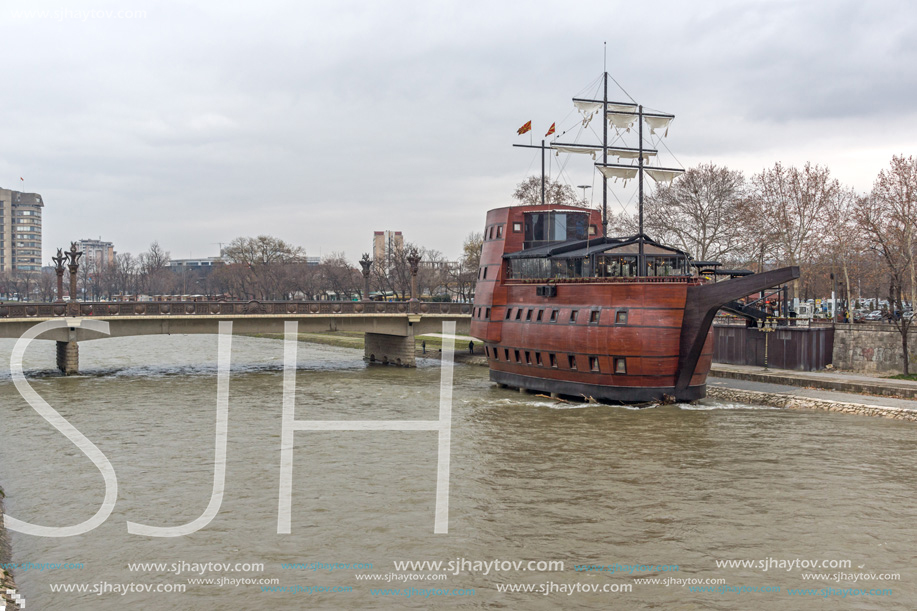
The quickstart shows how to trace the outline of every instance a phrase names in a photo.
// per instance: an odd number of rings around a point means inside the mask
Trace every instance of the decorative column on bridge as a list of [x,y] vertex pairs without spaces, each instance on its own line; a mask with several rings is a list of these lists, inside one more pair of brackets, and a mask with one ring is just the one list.
[[57,256],[51,258],[55,265],[55,270],[57,277],[57,302],[63,302],[63,276],[65,269],[64,264],[67,259],[60,247],[57,251]]
[[406,259],[410,267],[411,277],[411,301],[413,302],[418,301],[417,288],[417,276],[419,268],[419,264],[421,257],[416,247],[412,247],[408,254]]
[[[57,368],[65,375],[74,375],[79,373],[79,352],[75,334],[72,330],[68,341],[57,341]],[[77,274],[79,267],[79,259],[84,253],[77,250],[76,242],[72,242],[69,252],[64,253],[69,261],[68,267],[70,272],[70,303],[68,307],[71,315],[79,316],[79,307],[77,303]],[[58,278],[59,293],[62,288],[63,264],[64,260],[62,256],[59,264]]]
[[371,267],[373,262],[368,253],[364,253],[361,260],[359,262],[362,268],[362,272],[364,284],[363,301],[370,301],[370,285],[369,278],[370,280]]
[[72,242],[70,249],[66,254],[69,259],[69,263],[68,267],[70,272],[70,298],[71,302],[77,301],[77,274],[79,267],[79,258],[83,255],[83,251],[78,251],[76,242]]

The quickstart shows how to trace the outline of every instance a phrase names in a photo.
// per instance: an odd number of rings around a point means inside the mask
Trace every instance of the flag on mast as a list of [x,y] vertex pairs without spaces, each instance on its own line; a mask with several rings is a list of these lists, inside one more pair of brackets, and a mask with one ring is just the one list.
[[545,135],[545,137],[547,137],[555,133],[555,129],[556,123],[552,123],[548,131]]
[[531,122],[531,120],[527,122],[521,127],[517,130],[517,134],[520,135],[530,131],[532,127]]

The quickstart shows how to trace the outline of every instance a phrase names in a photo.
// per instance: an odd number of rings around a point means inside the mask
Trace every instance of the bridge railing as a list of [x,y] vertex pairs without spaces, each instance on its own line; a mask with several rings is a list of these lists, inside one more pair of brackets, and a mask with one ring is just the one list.
[[203,316],[226,315],[296,315],[399,314],[470,315],[473,305],[468,303],[422,302],[417,301],[401,302],[306,301],[254,301],[242,302],[214,301],[204,302],[175,301],[171,302],[78,302],[56,303],[0,303],[0,318],[37,318],[95,316],[120,316],[131,317],[177,315],[199,315]]

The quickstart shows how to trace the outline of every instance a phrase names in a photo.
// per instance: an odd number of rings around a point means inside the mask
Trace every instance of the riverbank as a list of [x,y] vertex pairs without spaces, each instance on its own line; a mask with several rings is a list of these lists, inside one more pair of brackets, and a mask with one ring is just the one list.
[[[0,599],[5,603],[7,611],[13,611],[20,608],[7,593],[8,590],[17,590],[12,572],[4,568],[0,568]],[[11,547],[8,535],[1,521],[0,523],[0,565],[9,565],[12,561]],[[3,500],[4,495],[2,487],[0,489],[0,515],[5,515]]]
[[778,392],[769,392],[717,386],[708,384],[707,397],[720,400],[790,409],[810,409],[844,413],[856,415],[878,417],[917,422],[917,409],[913,408],[866,404],[870,398],[862,396],[863,402],[842,401]]

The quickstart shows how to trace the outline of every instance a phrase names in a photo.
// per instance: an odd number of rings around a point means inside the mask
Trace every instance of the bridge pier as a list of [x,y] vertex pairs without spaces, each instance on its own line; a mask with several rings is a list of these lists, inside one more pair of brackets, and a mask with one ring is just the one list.
[[416,367],[415,354],[415,342],[413,330],[409,325],[408,335],[404,336],[365,332],[364,347],[364,360],[370,363],[412,367]]
[[79,355],[78,342],[74,341],[56,341],[57,358],[56,361],[58,369],[65,375],[75,375],[79,373]]

